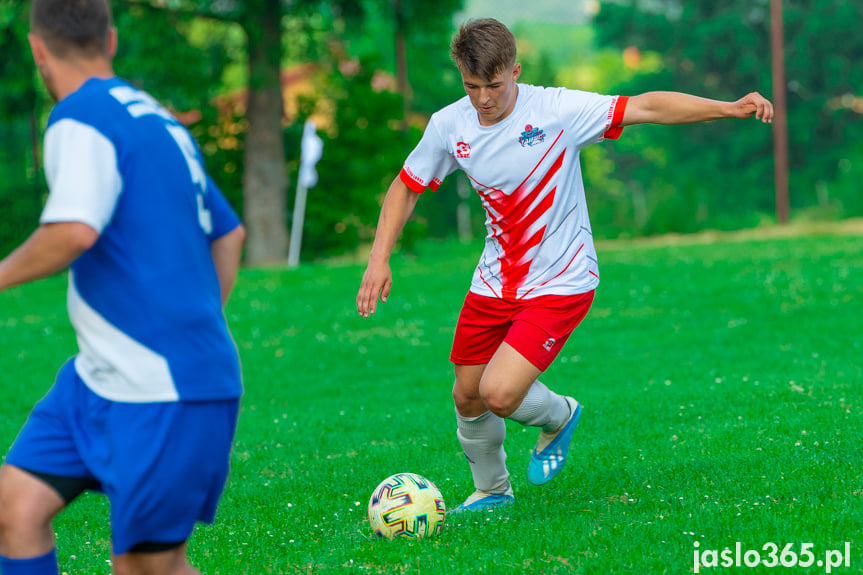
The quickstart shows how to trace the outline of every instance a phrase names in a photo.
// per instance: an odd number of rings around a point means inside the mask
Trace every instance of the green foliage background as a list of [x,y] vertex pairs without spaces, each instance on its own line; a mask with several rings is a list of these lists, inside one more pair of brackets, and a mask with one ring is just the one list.
[[[410,92],[407,119],[402,95],[376,83],[382,73],[392,79],[396,72],[395,34],[399,23],[390,0],[302,1],[282,18],[284,67],[314,63],[313,92],[301,97],[298,110],[283,122],[287,167],[295,182],[303,121],[313,113],[328,113],[332,124],[321,129],[326,151],[318,168],[321,182],[310,192],[303,245],[304,259],[350,254],[372,238],[381,198],[433,112],[463,95],[459,77],[448,57],[448,46],[461,0],[437,3],[401,0]],[[733,1],[616,0],[602,2],[592,22],[584,25],[520,20],[511,25],[517,37],[525,82],[631,95],[650,90],[678,90],[730,101],[756,89],[770,97],[769,0]],[[772,130],[756,122],[728,122],[674,127],[639,126],[626,129],[620,140],[586,148],[581,154],[594,230],[599,238],[751,227],[773,220]],[[792,172],[790,181],[793,219],[834,219],[863,214],[863,121],[863,68],[855,64],[863,59],[863,3],[841,0],[785,0],[785,18]],[[242,212],[243,145],[246,127],[242,109],[230,103],[241,100],[247,81],[245,37],[237,24],[184,12],[158,10],[120,1],[113,3],[120,40],[116,71],[179,112],[198,112],[190,127],[206,155],[209,170],[237,209]],[[0,61],[0,195],[0,253],[7,253],[34,229],[46,191],[41,170],[41,136],[51,104],[34,71],[26,40],[28,3],[0,0],[0,50],[11,56]],[[445,237],[455,234],[458,174],[452,175],[435,195],[422,199],[402,241],[408,247],[424,236]],[[484,218],[477,197],[468,200],[477,234]],[[293,205],[293,184],[288,191],[288,207]],[[190,0],[171,5],[200,7]]]
[[[722,122],[668,128],[649,126],[626,130],[619,143],[608,148],[608,157],[615,165],[614,177],[631,193],[645,195],[644,213],[640,217],[620,194],[608,198],[622,234],[629,228],[645,234],[692,231],[709,227],[728,229],[754,225],[771,217],[774,205],[772,147],[772,131],[754,122]],[[846,174],[861,168],[863,69],[854,63],[863,59],[863,37],[858,30],[863,17],[863,4],[858,2],[793,0],[784,2],[784,13],[792,208],[797,217],[834,218],[860,214],[861,190]],[[772,99],[777,87],[772,87],[769,28],[769,0],[699,1],[681,2],[662,0],[650,3],[632,0],[604,3],[595,20],[596,44],[617,51],[632,47],[661,58],[662,67],[613,83],[608,90],[625,94],[672,89],[722,100],[734,100],[755,89]],[[601,195],[604,188],[596,170],[587,169]]]
[[26,44],[26,34],[28,27],[25,7],[15,3],[5,1],[0,3],[0,53],[7,55],[0,59],[0,213],[4,223],[0,227],[0,254],[4,255],[21,241],[34,226],[41,207],[44,190],[40,168],[34,158],[31,142],[32,131],[37,127],[37,119],[42,111],[42,98],[38,97],[33,77],[32,65],[28,65],[29,51]]

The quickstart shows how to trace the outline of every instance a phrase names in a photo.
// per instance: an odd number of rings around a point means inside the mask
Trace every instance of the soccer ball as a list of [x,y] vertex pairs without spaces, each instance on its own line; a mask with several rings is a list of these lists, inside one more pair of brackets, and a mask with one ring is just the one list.
[[440,491],[430,480],[413,473],[399,473],[389,476],[379,484],[371,495],[368,507],[368,516],[372,529],[377,536],[389,539],[399,536],[419,538],[437,536],[441,531],[445,520],[446,510],[444,501]]

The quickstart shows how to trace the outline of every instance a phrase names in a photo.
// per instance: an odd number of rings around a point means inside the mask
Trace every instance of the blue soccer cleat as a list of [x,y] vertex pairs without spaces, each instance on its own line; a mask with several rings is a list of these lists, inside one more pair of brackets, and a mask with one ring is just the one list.
[[562,469],[566,461],[573,432],[579,423],[581,412],[581,407],[576,400],[570,397],[565,398],[571,409],[570,418],[563,427],[554,434],[542,431],[536,447],[532,452],[528,470],[528,481],[534,486],[544,485],[553,479]]
[[471,512],[480,511],[490,511],[502,507],[510,505],[514,503],[514,497],[512,487],[509,485],[504,493],[493,493],[477,490],[460,505],[449,513],[459,513],[467,511]]

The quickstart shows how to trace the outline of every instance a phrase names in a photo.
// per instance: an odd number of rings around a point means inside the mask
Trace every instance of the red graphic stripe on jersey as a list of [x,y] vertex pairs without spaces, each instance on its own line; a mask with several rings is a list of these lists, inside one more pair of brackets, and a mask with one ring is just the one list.
[[599,279],[599,276],[591,270],[588,270],[588,273],[592,275],[598,279]]
[[623,119],[624,114],[628,101],[628,97],[624,96],[618,96],[613,99],[611,107],[609,110],[609,120],[603,138],[608,139],[619,139],[624,127],[620,125]]
[[561,272],[560,272],[552,278],[533,288],[524,293],[520,299],[523,299],[537,287],[542,287],[555,279],[567,271],[567,270],[575,260],[578,255],[581,251],[584,246],[583,242],[579,247],[576,252],[568,263]]
[[[501,281],[501,296],[505,299],[515,299],[519,288],[523,286],[533,261],[529,254],[531,250],[541,243],[546,227],[543,226],[531,233],[531,229],[552,206],[557,188],[555,187],[542,196],[551,180],[560,171],[566,152],[564,148],[537,184],[533,189],[528,189],[526,184],[530,177],[526,178],[511,195],[507,195],[501,190],[483,186],[485,191],[478,190],[483,199],[491,223],[492,237],[496,239],[503,253],[499,256]],[[531,172],[533,174],[551,150],[551,147]]]
[[483,282],[492,292],[495,296],[496,297],[500,298],[501,297],[494,288],[493,286],[486,281],[482,272],[482,268],[481,265],[477,267],[480,275],[480,278]]
[[559,139],[561,138],[564,132],[562,129],[561,131],[555,139],[551,145],[548,150],[537,164],[524,180],[518,186],[517,190],[522,188],[530,177],[534,174],[539,167],[544,161],[548,155],[554,148]]

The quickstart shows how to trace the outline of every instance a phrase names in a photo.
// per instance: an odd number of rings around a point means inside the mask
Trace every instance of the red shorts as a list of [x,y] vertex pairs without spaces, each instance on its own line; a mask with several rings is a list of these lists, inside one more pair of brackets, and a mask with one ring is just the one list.
[[510,301],[468,293],[459,317],[450,359],[456,365],[479,365],[488,363],[502,342],[506,342],[539,369],[545,371],[557,355],[572,332],[587,314],[594,298],[594,290],[586,293],[568,296],[548,295],[524,300]]

